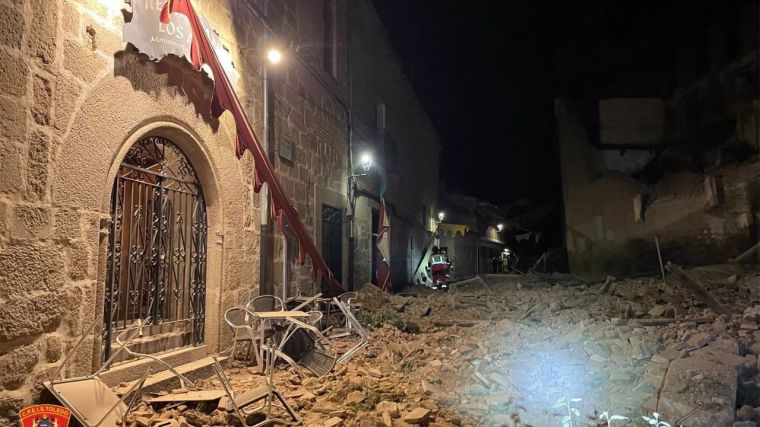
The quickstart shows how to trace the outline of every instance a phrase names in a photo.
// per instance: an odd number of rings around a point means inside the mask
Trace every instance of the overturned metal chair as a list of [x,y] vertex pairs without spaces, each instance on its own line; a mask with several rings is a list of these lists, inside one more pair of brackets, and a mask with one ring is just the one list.
[[[249,426],[248,417],[258,413],[263,415],[264,419],[254,424],[253,427],[261,427],[267,425],[279,425],[296,426],[302,423],[298,415],[290,406],[281,394],[274,388],[273,379],[273,366],[275,353],[270,342],[266,347],[267,363],[266,384],[239,394],[234,393],[230,383],[224,372],[223,368],[215,356],[213,366],[225,392],[228,398],[226,408],[229,412],[234,412],[243,426]],[[280,418],[273,417],[271,410],[276,407],[282,409],[291,417],[290,421]],[[251,409],[247,408],[262,401],[262,404]],[[279,405],[275,405],[275,399],[279,401]]]
[[85,338],[89,336],[95,324],[100,322],[94,322],[82,336],[68,354],[62,363],[54,373],[49,381],[43,382],[44,386],[53,397],[69,409],[74,417],[85,427],[108,426],[114,426],[119,423],[124,424],[126,416],[138,400],[145,382],[150,373],[150,369],[120,397],[109,387],[98,376],[124,347],[123,345],[98,371],[91,375],[58,380],[58,377],[81,345]]
[[369,334],[356,318],[349,307],[342,301],[338,298],[334,296],[333,302],[345,316],[348,327],[347,328],[348,330],[356,333],[360,339],[358,343],[337,359],[338,364],[346,363],[351,357],[368,343],[370,338]]
[[[144,327],[150,324],[150,316],[143,320],[138,320],[116,336],[116,341],[119,346],[118,350],[109,360],[109,362],[114,359],[118,352],[123,351],[136,358],[147,358],[164,366],[178,379],[182,388],[195,388],[195,384],[190,380],[176,370],[173,366],[157,357],[150,354],[140,353],[131,349],[128,343],[138,336],[142,336]],[[101,371],[105,368],[101,367]]]
[[[289,324],[281,336],[276,355],[281,357],[294,367],[298,374],[302,376],[300,367],[306,368],[316,376],[320,377],[330,373],[336,364],[337,356],[333,350],[330,342],[314,325],[292,318],[285,319]],[[311,313],[308,321],[317,322],[321,319],[321,312],[319,316]]]

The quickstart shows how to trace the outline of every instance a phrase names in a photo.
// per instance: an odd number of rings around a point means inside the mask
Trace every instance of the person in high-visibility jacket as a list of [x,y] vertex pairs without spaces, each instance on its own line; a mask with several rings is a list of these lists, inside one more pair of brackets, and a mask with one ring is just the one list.
[[446,277],[446,273],[450,267],[446,257],[442,254],[437,246],[434,246],[432,251],[433,253],[430,258],[429,262],[432,274],[433,289],[444,288],[448,288]]

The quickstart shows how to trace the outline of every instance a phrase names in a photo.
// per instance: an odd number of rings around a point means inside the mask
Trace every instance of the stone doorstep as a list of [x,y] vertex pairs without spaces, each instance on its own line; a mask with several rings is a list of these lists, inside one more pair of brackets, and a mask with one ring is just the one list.
[[[122,383],[132,383],[141,377],[150,366],[152,373],[148,380],[160,374],[165,371],[173,378],[172,374],[166,370],[164,366],[148,358],[135,360],[118,364],[101,373],[99,376],[108,386],[114,387]],[[187,365],[192,365],[207,359],[209,364],[214,362],[210,357],[206,357],[209,353],[207,345],[196,347],[188,347],[179,349],[161,354],[153,355],[174,367],[181,373],[185,374],[182,369],[187,369],[187,373],[193,371],[192,366],[189,370]]]
[[[137,339],[133,339],[128,346],[130,350],[140,353],[156,355],[158,353],[170,351],[181,347],[185,347],[190,340],[190,332],[184,331],[176,331],[146,336]],[[123,350],[112,363],[119,363],[135,359]],[[118,343],[112,343],[114,349],[118,349]]]
[[[212,366],[214,362],[212,355],[204,358],[175,367],[175,370],[190,380],[194,381],[207,378],[215,374]],[[181,384],[174,374],[167,369],[152,374],[147,378],[143,387],[143,391],[154,392],[171,389],[179,388]],[[224,364],[228,358],[226,357],[217,357],[220,363]],[[137,379],[126,384],[126,390],[137,382]]]

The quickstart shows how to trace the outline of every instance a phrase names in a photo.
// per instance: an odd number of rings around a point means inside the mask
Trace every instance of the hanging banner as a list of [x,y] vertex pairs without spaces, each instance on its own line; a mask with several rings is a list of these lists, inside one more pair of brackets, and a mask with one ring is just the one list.
[[378,251],[378,257],[376,266],[377,282],[377,286],[381,289],[387,292],[392,292],[392,286],[390,276],[390,224],[385,201],[382,197],[378,217],[378,230],[376,244]]
[[[124,24],[123,35],[124,42],[129,43],[153,60],[157,61],[168,55],[173,55],[186,58],[192,62],[191,46],[193,34],[189,20],[185,15],[175,15],[168,23],[161,22],[161,12],[167,0],[130,0],[132,11],[132,19]],[[205,18],[199,15],[199,20],[212,47],[231,83],[235,87],[239,81],[240,75],[236,69],[229,51],[224,45],[218,33],[214,31]],[[207,64],[203,68],[213,80],[213,73]],[[197,68],[202,64],[193,63]]]

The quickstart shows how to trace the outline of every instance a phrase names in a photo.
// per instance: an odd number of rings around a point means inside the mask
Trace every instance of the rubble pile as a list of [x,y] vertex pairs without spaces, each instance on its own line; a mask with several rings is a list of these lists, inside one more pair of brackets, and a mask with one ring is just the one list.
[[[733,266],[711,266],[688,271],[731,313],[718,316],[688,290],[656,277],[587,283],[568,276],[492,276],[453,286],[449,293],[435,293],[425,288],[414,288],[409,292],[391,296],[368,284],[359,291],[363,310],[368,312],[391,311],[403,319],[404,331],[389,325],[371,329],[372,339],[357,355],[325,377],[299,379],[285,364],[275,372],[276,386],[302,415],[305,425],[350,426],[463,426],[518,425],[549,426],[562,425],[562,419],[570,415],[573,425],[603,425],[602,414],[626,416],[631,421],[615,421],[612,425],[649,425],[642,417],[657,413],[671,425],[755,427],[760,419],[760,393],[757,358],[760,351],[760,273]],[[133,415],[152,422],[165,417],[180,425],[226,425],[238,422],[223,409],[181,406],[168,409],[152,408],[144,402]],[[245,390],[265,382],[254,368],[234,367],[226,371],[235,390]],[[201,382],[203,387],[220,389],[219,381],[213,378]],[[336,339],[339,348],[348,348],[352,343]]]

